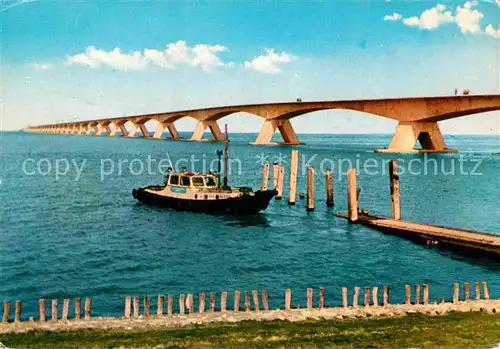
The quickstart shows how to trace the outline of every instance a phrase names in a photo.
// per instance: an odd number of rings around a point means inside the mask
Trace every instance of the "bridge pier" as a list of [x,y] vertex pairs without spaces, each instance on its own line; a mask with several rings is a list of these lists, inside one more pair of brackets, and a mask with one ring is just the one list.
[[[255,142],[249,144],[258,145],[282,144],[291,145],[298,145],[303,143],[299,141],[290,121],[287,119],[273,119],[269,120],[266,120]],[[272,138],[276,130],[278,129],[284,141],[284,142],[273,143]]]
[[[386,153],[400,153],[423,152],[455,152],[458,150],[446,148],[445,142],[437,122],[399,122],[394,135],[388,148],[384,149],[376,149],[375,152]],[[420,142],[422,149],[415,149],[416,141]]]
[[191,138],[189,139],[192,141],[202,141],[203,139],[203,135],[206,129],[209,128],[213,136],[213,140],[218,141],[222,141],[224,138],[222,133],[217,123],[217,121],[213,120],[206,120],[204,121],[199,121],[196,126],[196,128]]
[[149,138],[151,137],[148,130],[147,129],[145,124],[143,122],[142,124],[138,124],[138,128],[139,128],[144,138]]
[[153,138],[158,139],[162,136],[166,128],[169,132],[171,136],[171,138],[175,140],[180,139],[180,137],[177,130],[175,126],[172,122],[159,122]]

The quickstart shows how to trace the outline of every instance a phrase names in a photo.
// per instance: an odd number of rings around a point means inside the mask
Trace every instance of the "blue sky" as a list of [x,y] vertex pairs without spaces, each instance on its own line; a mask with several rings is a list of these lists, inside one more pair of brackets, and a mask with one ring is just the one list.
[[[294,1],[225,2],[113,1],[23,1],[11,0],[2,2],[2,129],[17,129],[27,125],[108,117],[232,104],[302,100],[325,100],[414,96],[451,95],[455,89],[469,88],[473,94],[500,92],[500,1],[480,2],[448,1],[336,1],[309,3]],[[392,133],[396,125],[394,121],[365,114],[343,111],[328,111],[308,114],[291,120],[297,132],[368,133]],[[488,113],[442,122],[441,127],[445,133],[499,133],[499,113]],[[263,121],[251,115],[232,115],[220,121],[228,123],[231,130],[241,132],[257,132]],[[177,121],[179,130],[192,130],[195,122],[188,118]]]

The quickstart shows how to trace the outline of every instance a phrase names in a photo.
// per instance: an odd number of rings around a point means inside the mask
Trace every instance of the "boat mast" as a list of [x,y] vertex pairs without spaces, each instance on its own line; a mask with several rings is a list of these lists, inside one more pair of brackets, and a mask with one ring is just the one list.
[[228,136],[228,131],[227,124],[225,124],[224,144],[224,171],[223,188],[225,189],[229,186],[227,185],[228,179],[228,141],[229,143]]

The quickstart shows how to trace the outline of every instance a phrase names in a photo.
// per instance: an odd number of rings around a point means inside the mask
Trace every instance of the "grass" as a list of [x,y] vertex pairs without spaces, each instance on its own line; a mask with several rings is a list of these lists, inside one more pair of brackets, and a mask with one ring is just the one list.
[[352,320],[332,320],[295,322],[280,321],[264,322],[248,321],[235,324],[213,324],[175,328],[96,330],[82,330],[71,332],[40,332],[0,335],[0,341],[9,348],[49,348],[53,349],[112,348],[146,348],[150,349],[177,348],[370,348],[493,348],[500,343],[500,315],[480,313],[452,313],[442,316],[411,315],[406,317]]

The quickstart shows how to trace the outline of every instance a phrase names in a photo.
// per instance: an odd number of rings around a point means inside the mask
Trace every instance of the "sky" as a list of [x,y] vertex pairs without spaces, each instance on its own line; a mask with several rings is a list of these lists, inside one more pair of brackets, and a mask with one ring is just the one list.
[[[468,88],[472,94],[500,94],[500,0],[478,1],[341,0],[317,2],[287,1],[219,2],[211,1],[191,1],[3,0],[0,9],[1,31],[1,82],[2,112],[0,130],[13,130],[32,125],[227,105],[302,100],[329,100],[451,95]],[[309,113],[291,120],[297,133],[393,133],[396,121],[373,115],[342,110]],[[500,113],[492,112],[453,119],[439,123],[444,134],[500,134]],[[220,120],[220,124],[227,123],[232,132],[259,132],[263,120],[250,114],[233,114]],[[194,131],[195,120],[184,117],[175,123],[180,131]]]

